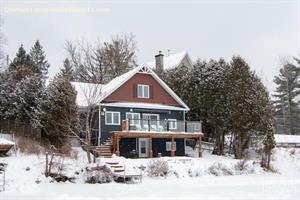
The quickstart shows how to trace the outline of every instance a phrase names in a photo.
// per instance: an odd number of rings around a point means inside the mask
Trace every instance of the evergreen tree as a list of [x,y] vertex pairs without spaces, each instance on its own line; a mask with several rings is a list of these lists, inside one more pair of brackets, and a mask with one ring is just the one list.
[[274,115],[274,109],[272,105],[271,106],[271,101],[269,100],[270,103],[266,106],[265,112],[263,116],[261,121],[263,125],[263,129],[262,132],[264,133],[263,136],[263,143],[262,162],[262,166],[267,168],[268,170],[270,167],[271,157],[272,153],[272,149],[275,148],[276,143],[275,141],[274,132],[275,134],[274,122],[275,124]]
[[279,76],[275,76],[274,81],[277,86],[274,96],[275,100],[274,101],[274,105],[276,109],[276,132],[280,134],[300,134],[300,111],[299,102],[297,102],[300,98],[300,64],[298,59],[294,59],[298,62],[298,67],[294,63],[290,62],[284,65],[280,70]]
[[226,79],[226,83],[228,99],[228,127],[230,131],[234,134],[234,152],[236,158],[241,159],[244,155],[246,149],[250,146],[253,141],[262,134],[266,133],[265,129],[266,125],[262,123],[262,119],[268,120],[266,113],[266,108],[269,103],[268,93],[266,89],[259,78],[251,71],[249,65],[241,57],[237,56],[232,58],[230,70]]
[[45,96],[45,89],[43,85],[43,82],[40,81],[40,76],[36,74],[31,76],[26,77],[18,82],[17,83],[15,88],[15,92],[11,95],[11,99],[14,103],[14,107],[15,119],[19,119],[18,120],[29,124],[30,123],[33,127],[40,128],[41,128],[41,116],[43,115],[43,111],[41,106],[44,100]]
[[76,92],[70,82],[65,78],[59,75],[54,78],[49,85],[47,89],[47,98],[44,104],[44,108],[45,114],[43,118],[43,125],[45,129],[45,135],[49,142],[59,147],[66,141],[67,136],[73,135],[79,133],[79,125],[78,110],[76,104]]
[[74,72],[70,62],[68,58],[67,58],[64,60],[63,67],[61,70],[61,72],[62,76],[66,78],[67,80],[72,81],[74,80]]
[[40,75],[42,79],[46,79],[47,77],[49,65],[47,59],[46,61],[46,56],[44,50],[43,52],[43,48],[40,43],[38,39],[30,51],[30,57],[32,62],[33,68],[33,72],[36,73]]
[[44,99],[45,84],[43,80],[42,82],[41,76],[36,70],[36,66],[32,60],[30,55],[28,55],[22,45],[21,45],[15,57],[9,67],[4,73],[2,80],[3,80],[3,97],[0,102],[4,104],[2,111],[3,118],[10,119],[18,120],[23,122],[28,123],[35,127],[41,127],[40,118],[42,114],[41,103]]
[[9,74],[10,72],[11,74],[15,80],[15,81],[19,81],[26,77],[26,76],[30,76],[34,74],[34,71],[31,58],[30,57],[26,52],[22,45],[21,45],[16,54],[16,56],[10,64],[8,70]]

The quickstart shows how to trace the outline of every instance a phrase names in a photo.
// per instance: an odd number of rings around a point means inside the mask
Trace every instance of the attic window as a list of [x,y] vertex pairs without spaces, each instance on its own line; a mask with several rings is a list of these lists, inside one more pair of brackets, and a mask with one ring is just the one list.
[[150,98],[150,89],[149,85],[146,85],[138,84],[137,89],[137,97],[140,98]]

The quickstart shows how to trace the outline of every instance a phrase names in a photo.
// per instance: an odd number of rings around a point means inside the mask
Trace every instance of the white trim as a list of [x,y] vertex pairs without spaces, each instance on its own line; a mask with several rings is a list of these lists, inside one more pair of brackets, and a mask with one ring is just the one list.
[[116,107],[134,108],[157,109],[155,110],[167,110],[186,111],[186,109],[181,107],[172,106],[159,104],[147,103],[129,102],[115,102],[113,103],[105,103],[99,104],[103,106]]
[[149,69],[153,72],[151,74],[160,84],[175,100],[184,107],[185,107],[188,112],[190,110],[188,106],[176,95],[174,91],[170,88],[169,87],[165,82],[160,79],[156,73],[154,73],[152,69]]
[[[171,151],[172,149],[172,141],[166,141],[166,151]],[[176,151],[176,141],[174,141],[174,151]]]
[[[172,130],[176,130],[177,128],[177,119],[168,119],[168,120],[169,125],[169,129]],[[171,128],[170,124],[172,123],[169,123],[170,122],[175,122],[174,125],[175,123],[175,127],[173,128]]]
[[[150,97],[150,86],[145,84],[137,84],[137,97],[140,98],[144,98],[149,99]],[[139,95],[139,87],[142,87],[142,96]],[[147,96],[145,96],[145,88],[148,88],[148,92]]]
[[[138,154],[139,152],[139,158],[147,158],[148,156],[149,150],[148,152],[149,146],[149,139],[147,138],[139,138],[139,146],[138,151],[139,149]],[[145,141],[145,145],[146,145],[145,149],[145,153],[143,155],[140,150],[141,150],[141,142],[144,141]]]
[[157,120],[158,122],[160,118],[159,114],[149,113],[144,113],[143,112],[142,117],[147,116],[157,116]]
[[[106,111],[105,114],[105,124],[108,125],[120,125],[120,112],[110,111]],[[112,114],[112,122],[110,123],[107,122],[107,114],[110,113]],[[114,114],[118,114],[118,119],[119,123],[114,123],[114,119],[113,121],[114,117],[113,116]]]

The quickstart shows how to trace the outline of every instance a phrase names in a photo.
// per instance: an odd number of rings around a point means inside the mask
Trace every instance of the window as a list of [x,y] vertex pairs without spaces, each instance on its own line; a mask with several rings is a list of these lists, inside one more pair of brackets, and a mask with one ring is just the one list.
[[170,129],[172,130],[177,129],[177,120],[175,119],[168,119],[169,126],[169,130]]
[[[166,142],[166,151],[171,151],[171,148],[172,142]],[[176,143],[174,140],[174,151],[176,151]]]
[[108,111],[106,112],[105,113],[105,124],[108,125],[120,125],[120,112],[112,112]]
[[130,119],[130,125],[139,125],[140,123],[140,113],[126,113],[126,119]]
[[149,85],[144,85],[138,84],[137,89],[137,97],[140,98],[150,98],[150,90]]

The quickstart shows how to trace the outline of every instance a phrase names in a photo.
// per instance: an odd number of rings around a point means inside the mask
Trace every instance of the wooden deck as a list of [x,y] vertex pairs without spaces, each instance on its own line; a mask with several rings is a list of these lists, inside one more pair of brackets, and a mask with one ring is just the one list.
[[15,145],[12,144],[0,144],[0,155],[4,155]]

